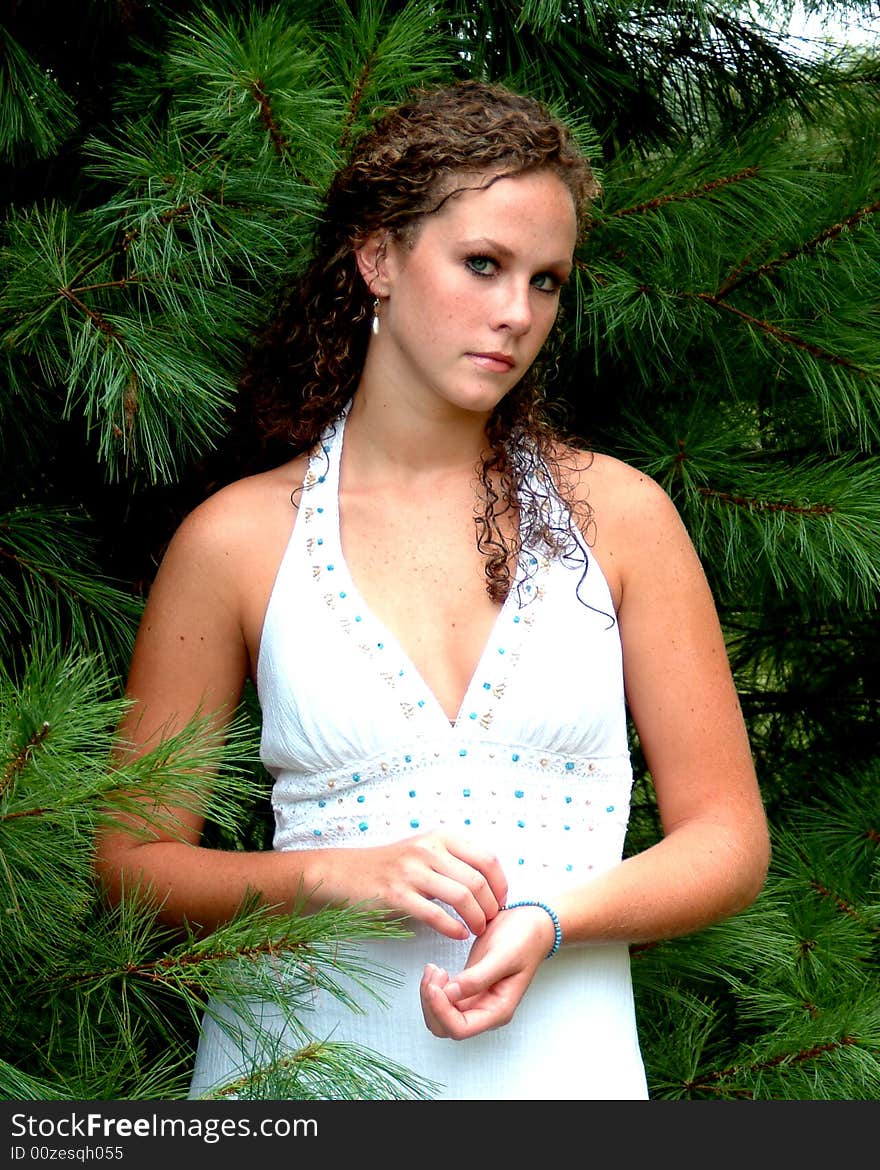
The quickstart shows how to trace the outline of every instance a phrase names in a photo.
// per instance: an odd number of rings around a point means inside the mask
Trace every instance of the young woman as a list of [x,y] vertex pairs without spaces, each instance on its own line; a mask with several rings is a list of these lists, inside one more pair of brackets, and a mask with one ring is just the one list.
[[[500,87],[467,82],[422,93],[378,121],[331,183],[310,266],[253,353],[241,387],[283,461],[217,492],[186,519],[169,547],[148,599],[127,688],[134,704],[122,735],[138,751],[206,709],[228,719],[249,675],[257,685],[263,716],[261,757],[274,777],[275,849],[234,854],[199,846],[201,822],[188,817],[188,839],[108,834],[99,845],[99,870],[113,892],[133,882],[147,883],[163,902],[165,919],[212,926],[230,918],[251,890],[281,912],[365,901],[409,920],[412,937],[371,943],[371,957],[404,975],[388,1006],[356,1014],[319,992],[301,1022],[316,1036],[359,1042],[442,1084],[449,1098],[643,1098],[648,1094],[633,1010],[627,945],[694,931],[748,906],[762,886],[768,858],[768,831],[713,600],[692,545],[669,498],[646,476],[615,459],[566,446],[543,419],[536,361],[551,332],[595,184],[567,129],[537,103]],[[622,862],[632,780],[626,725],[628,707],[649,766],[665,831],[661,843]],[[247,1027],[237,1043],[213,1017],[205,1019],[192,1092],[196,1095],[248,1065]],[[267,1004],[262,1027],[284,1034]]]

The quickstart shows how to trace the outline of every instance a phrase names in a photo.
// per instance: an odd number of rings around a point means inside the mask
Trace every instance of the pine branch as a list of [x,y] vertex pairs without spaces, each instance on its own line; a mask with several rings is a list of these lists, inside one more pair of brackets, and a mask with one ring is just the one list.
[[816,879],[812,879],[809,884],[811,889],[815,890],[821,897],[829,899],[840,911],[852,917],[859,918],[859,911]]
[[[258,78],[251,83],[251,92],[258,106],[260,113],[260,118],[271,140],[276,153],[280,158],[284,158],[289,152],[289,147],[273,113],[268,95],[263,82]],[[306,178],[304,181],[309,182]]]
[[[765,888],[755,904],[737,916],[691,936],[635,951],[632,971],[641,1012],[669,1020],[669,1028],[652,1027],[662,1045],[651,1049],[652,1081],[660,1096],[697,1098],[873,1098],[880,1083],[880,1012],[877,992],[878,888],[878,842],[870,839],[880,811],[875,763],[863,776],[829,776],[821,783],[817,803],[807,814],[790,808],[784,825],[774,825],[771,867]],[[737,1028],[733,1043],[725,1021],[736,1018]]]
[[[315,180],[315,169],[323,178],[328,156],[327,147],[334,139],[333,127],[339,117],[335,90],[323,81],[319,55],[303,46],[310,42],[308,30],[289,18],[279,6],[244,18],[234,15],[224,17],[207,7],[192,21],[176,20],[166,61],[179,106],[176,120],[183,130],[215,134],[221,152],[235,155],[250,147],[254,160],[267,148],[284,161],[298,180],[310,186]],[[265,137],[262,142],[254,136],[254,126],[259,124]]]
[[632,215],[642,215],[659,209],[670,204],[687,200],[702,198],[726,186],[755,178],[759,173],[758,166],[749,166],[735,174],[724,176],[708,181],[697,188],[678,192],[670,192],[634,206],[619,208],[611,213],[611,218],[616,219]]
[[57,150],[76,128],[77,120],[73,101],[59,86],[49,70],[42,67],[23,49],[4,26],[0,26],[0,158],[12,163],[18,163],[34,157],[45,158]]
[[285,1100],[428,1100],[439,1087],[435,1082],[416,1076],[402,1066],[356,1045],[321,1040],[308,1043],[298,1050],[269,1058],[262,1066],[230,1081],[208,1094],[204,1099]]
[[77,1099],[77,1094],[72,1094],[67,1097],[60,1093],[58,1087],[46,1078],[40,1078],[29,1075],[0,1057],[0,1083],[3,1087],[0,1099],[20,1101],[42,1101],[54,1099]]
[[[877,380],[877,371],[862,368],[853,361],[841,355],[827,350],[771,322],[757,317],[735,306],[729,304],[720,296],[714,293],[698,292],[693,294],[696,298],[718,310],[732,315],[745,322],[749,327],[779,343],[789,345],[821,361],[846,368],[867,379]],[[651,289],[645,288],[645,293],[651,293]]]
[[345,104],[338,139],[339,150],[344,152],[351,141],[366,125],[375,108],[404,98],[409,90],[448,78],[458,48],[445,31],[444,8],[427,0],[417,0],[399,8],[380,2],[350,6],[342,0],[335,0],[322,8],[314,44],[325,60],[326,76],[339,87]]
[[723,424],[696,399],[688,417],[674,419],[684,432],[675,436],[637,425],[622,444],[624,451],[638,452],[638,464],[673,495],[704,562],[715,567],[712,580],[722,600],[735,595],[756,573],[781,596],[790,596],[793,589],[807,606],[819,596],[868,609],[874,608],[880,581],[880,466],[874,457],[792,457],[761,452],[752,414],[731,409]]
[[[284,914],[250,899],[233,921],[202,938],[189,933],[182,939],[157,924],[155,903],[143,893],[132,890],[111,912],[101,908],[92,874],[93,832],[103,818],[135,815],[143,798],[194,808],[233,827],[253,783],[230,766],[237,756],[254,751],[253,730],[239,731],[236,723],[222,745],[210,721],[193,723],[151,753],[110,768],[107,763],[125,701],[111,698],[111,684],[92,660],[35,653],[20,682],[0,677],[0,766],[5,782],[0,802],[0,1031],[14,1017],[23,1039],[13,1050],[23,1058],[11,1082],[47,1097],[186,1095],[187,1063],[183,1041],[185,1020],[196,1021],[209,995],[244,1004],[250,995],[275,1003],[300,1035],[299,1011],[317,987],[336,997],[346,1010],[362,1011],[358,991],[380,1002],[383,982],[397,981],[396,973],[364,961],[356,950],[360,939],[407,933],[375,911],[356,907]],[[342,1076],[343,1048],[308,1052],[299,1078],[309,1093],[324,1085],[324,1096],[407,1096],[420,1091],[414,1078],[365,1053],[353,1053],[351,1076]],[[142,1045],[145,1029],[166,1038],[159,1057],[145,1066]],[[32,1006],[24,1018],[14,991],[25,980]],[[52,1078],[53,1067],[71,1062],[76,1073]]]
[[837,1040],[808,1048],[798,1052],[780,1053],[766,1060],[739,1067],[733,1067],[708,1073],[696,1081],[684,1084],[688,1092],[714,1092],[730,1091],[730,1082],[733,1082],[733,1091],[736,1096],[751,1099],[755,1096],[754,1091],[737,1087],[746,1078],[752,1078],[782,1065],[791,1066],[820,1060],[847,1047],[859,1044],[858,1038],[851,1036],[843,1036]]
[[40,728],[31,733],[26,743],[12,759],[8,761],[0,779],[0,799],[4,796],[6,790],[12,788],[16,779],[22,772],[35,751],[50,732],[50,724],[46,721]]
[[364,63],[354,85],[340,138],[340,148],[345,149],[351,141],[353,129],[359,117],[364,101],[365,94],[371,82],[371,77],[376,65],[376,55],[373,51]]
[[871,205],[858,209],[839,222],[825,228],[810,239],[771,260],[757,266],[747,272],[748,260],[743,261],[730,276],[719,287],[714,295],[719,301],[724,299],[747,282],[752,282],[774,272],[793,260],[811,253],[850,230],[858,226],[869,217],[880,212],[880,199]]
[[158,930],[148,916],[158,909],[144,891],[129,890],[126,904],[116,909],[110,918],[121,928],[105,942],[106,960],[100,963],[98,955],[86,954],[80,964],[51,978],[55,983],[93,993],[100,985],[133,980],[177,993],[196,1008],[207,995],[236,999],[256,996],[283,1003],[293,1013],[318,989],[330,992],[352,1011],[364,1011],[348,987],[339,980],[339,973],[382,1005],[381,984],[400,981],[392,971],[359,960],[356,943],[363,938],[407,936],[407,932],[399,923],[385,919],[380,913],[359,907],[327,908],[308,914],[300,907],[283,913],[251,896],[232,920],[202,937],[189,932],[184,940],[168,947],[169,930]]
[[[811,516],[832,515],[835,510],[831,504],[819,503],[800,504],[791,502],[763,499],[753,495],[749,497],[732,494],[729,492],[700,485],[695,489],[699,494],[709,499],[745,509],[751,512],[758,511],[783,512],[802,517]],[[682,458],[688,457],[682,454]]]
[[99,332],[104,334],[108,340],[117,341],[125,353],[124,340],[118,330],[111,325],[100,312],[89,308],[69,288],[63,287],[58,290],[58,294],[71,302],[92,324]]
[[22,507],[0,516],[0,631],[10,662],[18,656],[12,645],[20,643],[20,632],[31,621],[50,622],[54,611],[58,635],[69,643],[123,657],[129,654],[142,604],[116,584],[101,577],[92,558],[94,549],[81,515],[74,515],[66,508]]
[[[399,925],[358,907],[327,909],[308,916],[297,911],[283,915],[250,899],[233,920],[206,937],[189,936],[175,944],[167,928],[155,928],[155,906],[132,890],[117,907],[96,924],[85,947],[62,968],[41,971],[34,982],[34,993],[45,1002],[74,1002],[121,1038],[130,1034],[132,1020],[153,1020],[168,1002],[197,1020],[203,1009],[215,1016],[214,1001],[230,1005],[229,1011],[216,1015],[216,1022],[234,1041],[242,1028],[253,1053],[253,1069],[246,1077],[210,1096],[297,1098],[320,1085],[323,1097],[384,1097],[389,1091],[407,1096],[420,1090],[418,1079],[379,1056],[343,1045],[324,1048],[303,1027],[302,1014],[317,989],[334,996],[344,1010],[364,1011],[355,993],[360,990],[381,1005],[381,984],[399,981],[396,973],[359,959],[358,939],[404,934]],[[284,1042],[264,1030],[259,1013],[248,1006],[255,1001],[273,1004],[287,1030]],[[341,1062],[352,1061],[348,1074]]]
[[83,290],[77,287],[93,272],[103,267],[106,261],[125,254],[140,233],[134,230],[123,235],[113,244],[87,263],[69,282],[69,291],[77,292]]

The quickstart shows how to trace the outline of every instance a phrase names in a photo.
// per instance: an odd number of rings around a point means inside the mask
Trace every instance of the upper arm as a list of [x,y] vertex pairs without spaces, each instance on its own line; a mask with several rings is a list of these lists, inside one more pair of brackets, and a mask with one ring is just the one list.
[[168,721],[179,727],[199,708],[206,712],[218,711],[228,716],[238,700],[248,670],[248,655],[244,637],[240,588],[239,550],[221,517],[199,510],[182,523],[163,559],[148,598],[136,640],[126,690],[139,708],[140,735],[153,733]]
[[693,819],[723,824],[758,855],[765,848],[766,826],[748,739],[717,612],[701,563],[672,501],[653,480],[619,464],[610,468],[609,482],[600,489],[596,506],[597,553],[601,562],[612,562],[622,647],[627,704],[650,772],[665,833]]
[[[243,631],[239,560],[241,555],[230,519],[220,502],[208,502],[184,521],[168,548],[150,592],[137,635],[126,688],[130,706],[117,734],[117,755],[140,755],[187,725],[196,715],[209,718],[220,734],[239,703],[248,668],[248,652]],[[181,813],[190,840],[197,841],[202,827],[200,819],[192,813]]]

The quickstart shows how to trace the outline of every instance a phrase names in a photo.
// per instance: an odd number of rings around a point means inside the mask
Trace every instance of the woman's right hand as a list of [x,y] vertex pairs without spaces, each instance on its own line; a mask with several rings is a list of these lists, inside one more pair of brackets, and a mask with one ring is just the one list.
[[[345,902],[366,901],[392,914],[410,917],[452,939],[467,939],[471,934],[479,937],[506,902],[507,882],[497,857],[468,839],[438,832],[417,835],[389,845],[327,852],[332,872],[328,885],[341,893]],[[317,901],[322,898],[319,888],[315,893]],[[441,903],[455,911],[456,917]]]

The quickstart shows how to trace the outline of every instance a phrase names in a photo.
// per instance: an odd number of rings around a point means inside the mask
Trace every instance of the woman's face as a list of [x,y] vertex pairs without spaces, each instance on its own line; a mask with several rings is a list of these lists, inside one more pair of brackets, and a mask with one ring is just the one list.
[[563,182],[551,171],[541,170],[508,177],[462,176],[439,211],[423,217],[413,243],[386,238],[371,258],[374,278],[370,280],[370,259],[361,254],[361,269],[381,303],[379,334],[371,339],[368,368],[380,374],[383,385],[397,394],[426,398],[442,408],[489,413],[531,366],[555,321],[560,289],[571,271],[577,228],[573,199]]

